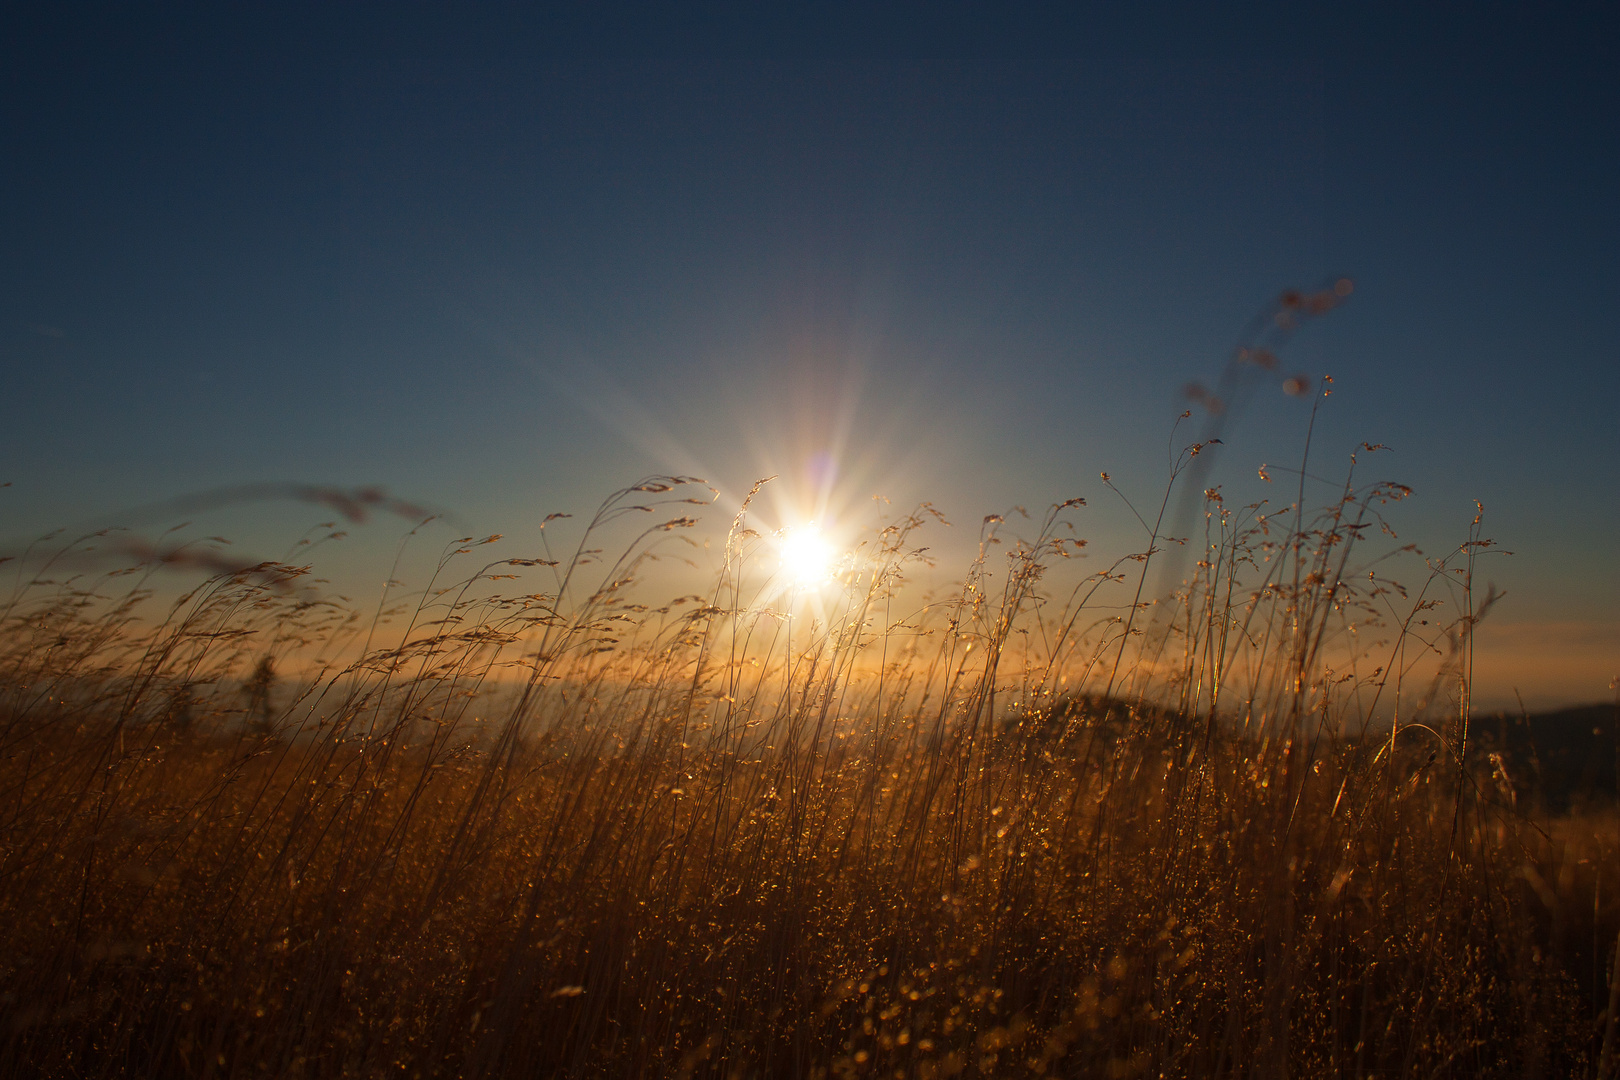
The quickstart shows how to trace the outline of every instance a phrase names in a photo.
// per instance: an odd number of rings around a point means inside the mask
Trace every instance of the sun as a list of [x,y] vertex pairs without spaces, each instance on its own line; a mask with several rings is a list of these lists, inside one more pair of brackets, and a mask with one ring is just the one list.
[[782,531],[779,547],[781,572],[793,586],[804,588],[819,586],[830,579],[835,557],[834,547],[823,535],[815,522]]

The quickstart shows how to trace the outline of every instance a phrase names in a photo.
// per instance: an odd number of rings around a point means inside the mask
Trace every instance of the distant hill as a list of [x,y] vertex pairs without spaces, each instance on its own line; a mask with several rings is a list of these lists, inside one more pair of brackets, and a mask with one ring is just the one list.
[[1519,800],[1538,799],[1543,809],[1557,813],[1587,801],[1615,801],[1620,784],[1620,743],[1616,734],[1616,704],[1602,703],[1528,715],[1504,713],[1476,716],[1471,724],[1472,757],[1486,758],[1493,751],[1501,754]]

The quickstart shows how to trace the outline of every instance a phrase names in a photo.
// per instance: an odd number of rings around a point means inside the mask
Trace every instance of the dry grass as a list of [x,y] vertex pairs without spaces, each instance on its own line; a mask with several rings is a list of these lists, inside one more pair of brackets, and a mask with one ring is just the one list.
[[870,536],[817,617],[764,587],[770,543],[740,513],[725,538],[724,566],[706,595],[651,609],[635,601],[652,546],[691,523],[662,515],[611,565],[594,552],[605,532],[698,489],[663,477],[611,498],[571,559],[500,560],[457,574],[482,543],[451,548],[399,634],[299,592],[289,566],[227,567],[151,622],[149,584],[28,569],[6,611],[0,669],[1,1076],[144,1076],[1587,1076],[1619,888],[1612,814],[1558,822],[1545,833],[1503,803],[1464,752],[1477,532],[1448,560],[1429,560],[1410,595],[1383,577],[1386,553],[1366,554],[1398,485],[1354,485],[1324,511],[1227,509],[1212,492],[1193,581],[1155,606],[1135,603],[1164,539],[1090,578],[1077,573],[1062,504],[1021,542],[987,519],[980,555],[955,593],[927,606],[906,599],[926,511]]

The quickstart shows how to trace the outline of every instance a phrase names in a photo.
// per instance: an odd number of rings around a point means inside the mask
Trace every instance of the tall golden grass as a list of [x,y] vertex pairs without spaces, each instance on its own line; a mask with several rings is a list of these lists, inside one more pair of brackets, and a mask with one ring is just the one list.
[[[1058,504],[1024,536],[993,515],[955,591],[925,603],[910,590],[934,516],[927,506],[865,537],[816,606],[771,588],[771,536],[754,531],[748,499],[720,539],[719,569],[706,592],[652,607],[639,597],[649,569],[710,495],[690,477],[651,478],[609,498],[569,557],[485,558],[497,538],[454,543],[394,625],[299,589],[303,565],[216,566],[205,548],[151,548],[136,576],[84,571],[75,545],[26,559],[0,616],[0,1076],[601,1076],[605,1077],[1294,1076],[1578,1076],[1595,1068],[1616,892],[1613,829],[1528,819],[1470,757],[1469,634],[1486,606],[1472,575],[1488,544],[1476,527],[1448,557],[1425,559],[1385,538],[1383,513],[1406,489],[1352,475],[1327,507],[1231,508],[1211,489],[1196,537],[1163,538],[1089,577],[1068,523],[1080,500]],[[1150,603],[1155,561],[1185,541],[1190,570],[1180,591]],[[157,615],[156,568],[190,565],[205,580]],[[644,519],[653,525],[607,551],[604,536]],[[1590,971],[1559,961],[1586,934]],[[1420,577],[1398,586],[1390,558],[1406,558]]]

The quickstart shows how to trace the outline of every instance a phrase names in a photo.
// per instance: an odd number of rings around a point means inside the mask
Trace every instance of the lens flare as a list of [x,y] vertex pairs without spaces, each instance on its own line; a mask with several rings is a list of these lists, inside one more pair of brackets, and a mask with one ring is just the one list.
[[833,545],[825,538],[814,522],[782,532],[779,548],[781,572],[795,587],[813,587],[821,585],[830,579],[835,557]]

